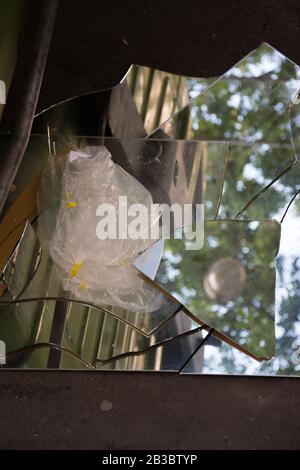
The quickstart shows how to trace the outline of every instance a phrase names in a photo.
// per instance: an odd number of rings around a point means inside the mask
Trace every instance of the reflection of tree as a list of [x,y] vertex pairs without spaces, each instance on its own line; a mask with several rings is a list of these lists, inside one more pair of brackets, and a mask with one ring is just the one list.
[[[192,125],[184,137],[231,142],[228,158],[228,163],[219,217],[224,219],[235,217],[250,199],[275,178],[286,168],[290,166],[295,156],[295,150],[292,145],[291,128],[296,151],[299,149],[296,130],[300,123],[296,106],[290,106],[300,79],[299,69],[290,61],[274,51],[268,46],[262,46],[229,72],[226,79],[217,81],[213,86],[193,100],[190,110]],[[297,336],[297,323],[300,302],[299,260],[296,254],[290,267],[284,261],[285,255],[277,258],[278,270],[288,270],[290,288],[284,290],[289,293],[279,301],[278,320],[277,359],[281,372],[292,372],[295,366],[291,363],[292,350],[290,345]],[[299,187],[299,165],[295,166],[281,177],[278,182],[270,187],[264,195],[256,200],[245,213],[244,218],[255,220],[270,219],[275,216],[279,220],[290,200]],[[255,296],[254,292],[243,292],[244,301],[251,311],[249,318],[253,341],[259,338],[260,332],[255,317],[256,308],[254,302]],[[236,312],[228,317],[220,315],[221,325],[226,330],[226,317],[230,323],[232,329],[237,332],[236,338],[243,342],[247,341],[243,336],[243,324],[239,321],[240,313]],[[246,366],[236,367],[234,354],[231,349],[226,347],[227,353],[222,356],[223,366],[229,372],[235,371],[242,372]],[[171,129],[169,135],[176,137],[183,126],[182,120],[186,120],[186,113],[178,114],[164,129]],[[266,271],[262,279],[264,302],[272,302],[274,287]],[[230,253],[236,240],[223,234],[218,238],[226,256],[226,251]],[[195,273],[190,265],[183,264],[184,276],[191,288],[197,281]],[[201,254],[204,272],[210,262],[211,253]],[[295,213],[300,213],[300,197],[293,204]],[[218,160],[214,160],[210,166],[218,169]],[[262,366],[262,370],[270,367],[267,363]],[[249,145],[237,145],[242,140]],[[211,161],[215,156],[209,153],[208,157]],[[180,279],[176,277],[176,284],[180,283]],[[203,305],[203,298],[198,303]],[[177,285],[180,291],[183,286]],[[172,268],[176,269],[176,262]]]
[[[264,223],[256,229],[251,228],[249,224],[241,222],[208,222],[205,227],[205,235],[206,243],[202,250],[196,251],[186,251],[182,240],[165,240],[165,255],[158,274],[158,279],[164,288],[174,293],[178,293],[184,304],[188,306],[192,312],[197,312],[199,317],[258,355],[270,356],[274,351],[274,305],[275,273],[273,267],[275,254],[278,247],[279,235],[278,226],[273,223]],[[241,294],[230,300],[223,302],[210,298],[204,290],[204,277],[215,261],[226,258],[237,260],[241,267],[245,267],[246,277]],[[221,289],[228,292],[240,281],[231,269],[227,274]]]
[[[193,128],[191,132],[193,137],[212,140],[227,140],[231,142],[220,215],[223,218],[234,217],[255,193],[256,194],[284,169],[289,166],[295,157],[291,139],[290,116],[290,102],[294,94],[294,80],[297,76],[297,70],[294,64],[266,46],[260,48],[238,66],[231,71],[226,78],[218,81],[206,92],[195,99],[192,106]],[[282,208],[294,189],[295,179],[293,173],[285,175],[286,192],[282,192],[282,188],[273,186],[268,192],[268,196],[263,198],[246,213],[246,217],[260,219],[275,214],[279,208]],[[249,145],[237,145],[241,141],[247,142]]]
[[[170,137],[230,142],[231,146],[228,156],[228,163],[220,213],[221,218],[235,217],[251,198],[293,163],[295,156],[292,140],[298,149],[296,128],[299,124],[296,105],[292,106],[291,102],[296,94],[300,76],[298,68],[290,61],[265,44],[250,55],[223,77],[193,99],[190,107],[185,108],[166,123],[162,128]],[[285,193],[278,184],[269,189],[267,197],[260,198],[246,213],[246,218],[263,218],[275,214],[278,208],[282,208],[294,189],[295,180],[294,171],[284,175]],[[202,91],[205,86],[201,81],[193,79],[191,97],[195,91]],[[212,154],[209,158],[216,170],[221,165],[219,158]],[[291,134],[293,128],[293,140]]]
[[[240,147],[229,161],[226,193],[222,203],[220,216],[236,215],[240,209],[239,202],[249,200],[249,194],[256,194],[265,183],[273,179],[294,155],[291,147],[285,146],[290,144],[290,124],[293,131],[293,138],[296,139],[295,124],[297,124],[297,114],[294,106],[291,113],[289,105],[290,91],[289,84],[299,73],[289,60],[278,60],[278,54],[268,53],[261,47],[243,67],[238,67],[238,74],[246,74],[250,66],[269,62],[278,63],[278,70],[267,76],[260,75],[260,80],[234,80],[231,90],[235,95],[242,94],[238,108],[233,106],[234,102],[230,96],[230,91],[221,80],[217,85],[219,94],[226,93],[223,99],[215,101],[209,108],[209,113],[218,113],[223,119],[214,123],[212,119],[202,119],[198,114],[199,128],[195,131],[199,135],[209,135],[210,140],[222,136],[231,139],[250,139],[257,132],[258,140],[270,143],[265,145],[257,145],[253,153],[249,158],[249,149]],[[297,323],[299,319],[300,303],[299,258],[295,255],[290,264],[282,254],[277,260],[277,266],[283,284],[289,278],[287,293],[279,302],[277,313],[278,334],[276,355],[280,373],[292,372],[297,370],[291,360],[293,340],[297,338]],[[287,173],[280,179],[279,184],[275,185],[245,213],[246,217],[254,219],[270,218],[287,206],[288,202],[299,187],[299,171],[297,167]],[[228,348],[228,354],[223,356],[223,366],[229,371],[234,369],[235,359]],[[276,90],[269,91],[270,80],[277,80]],[[267,279],[263,279],[264,292],[271,288]],[[250,164],[257,170],[245,172],[245,166]],[[300,208],[299,197],[294,204],[297,213]],[[257,106],[261,111],[261,118],[257,119]],[[267,370],[269,366],[266,362],[261,368]],[[246,109],[249,102],[250,97],[252,108]],[[245,300],[251,305],[251,297]],[[255,338],[255,330],[252,337]]]
[[299,338],[300,303],[300,280],[299,275],[300,261],[299,257],[295,256],[288,271],[288,275],[290,279],[288,283],[286,277],[287,272],[286,261],[287,261],[284,256],[277,257],[277,266],[279,275],[280,283],[287,285],[287,294],[282,299],[280,305],[280,319],[278,323],[279,327],[279,339],[277,345],[277,356],[279,360],[280,373],[290,373],[299,370],[299,365],[293,363],[291,359],[294,351],[292,348],[293,341]]

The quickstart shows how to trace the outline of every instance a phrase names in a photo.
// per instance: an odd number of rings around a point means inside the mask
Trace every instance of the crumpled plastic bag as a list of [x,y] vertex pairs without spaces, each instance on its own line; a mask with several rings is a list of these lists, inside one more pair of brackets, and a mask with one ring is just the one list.
[[[52,157],[42,175],[39,197],[39,217],[40,231],[47,244],[50,255],[55,264],[64,290],[70,292],[73,298],[96,305],[116,306],[139,312],[150,312],[158,309],[162,301],[162,294],[143,279],[132,263],[139,255],[153,244],[154,240],[147,238],[135,239],[99,239],[96,234],[96,227],[99,220],[96,215],[98,205],[105,203],[112,204],[116,209],[116,220],[118,221],[119,196],[127,196],[127,205],[138,203],[147,207],[149,211],[152,203],[152,196],[146,188],[118,165],[113,162],[109,151],[103,146],[87,147],[80,151],[74,150],[65,155]],[[157,219],[148,223],[157,223]]]

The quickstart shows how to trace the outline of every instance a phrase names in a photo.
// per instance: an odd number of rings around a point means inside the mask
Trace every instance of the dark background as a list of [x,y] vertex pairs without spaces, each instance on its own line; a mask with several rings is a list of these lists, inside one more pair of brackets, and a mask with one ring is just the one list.
[[[51,371],[4,371],[0,374],[0,418],[1,422],[0,435],[1,448],[16,449],[108,449],[112,450],[163,449],[183,450],[190,449],[299,449],[300,430],[299,415],[300,379],[216,376],[179,376],[174,373],[142,373]],[[110,411],[102,411],[103,401],[109,401],[113,406]]]
[[146,65],[184,75],[211,77],[220,75],[264,41],[268,42],[295,62],[300,63],[300,0],[86,0],[82,1],[60,0],[55,27],[47,63],[38,106],[38,111],[56,102],[87,92],[95,91],[116,84],[131,64]]

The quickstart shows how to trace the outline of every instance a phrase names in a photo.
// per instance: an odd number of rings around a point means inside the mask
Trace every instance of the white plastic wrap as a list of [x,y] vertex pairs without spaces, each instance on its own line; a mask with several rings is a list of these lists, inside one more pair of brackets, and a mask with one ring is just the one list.
[[102,240],[97,237],[96,230],[98,219],[96,215],[98,206],[107,202],[116,208],[116,220],[118,220],[119,196],[127,196],[127,205],[139,203],[150,209],[152,198],[147,189],[119,166],[113,162],[107,147],[87,147],[82,151],[72,151],[62,157],[54,157],[43,173],[39,198],[41,232],[48,245],[50,255],[56,266],[64,290],[70,292],[74,298],[94,304],[116,306],[139,312],[153,311],[159,308],[162,299],[161,294],[142,278],[132,263],[138,256],[152,244],[153,240],[147,238],[134,240],[130,239],[108,239]]

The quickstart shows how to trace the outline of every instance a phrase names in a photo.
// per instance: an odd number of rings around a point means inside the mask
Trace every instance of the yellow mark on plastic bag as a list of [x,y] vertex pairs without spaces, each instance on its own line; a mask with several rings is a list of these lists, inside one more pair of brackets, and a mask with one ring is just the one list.
[[79,271],[83,264],[83,262],[79,263],[75,263],[71,266],[70,273],[70,277],[72,278],[76,277]]
[[73,201],[70,201],[70,192],[66,192],[66,199],[67,197],[66,206],[68,208],[72,208],[77,207],[77,202]]
[[130,266],[130,264],[129,260],[125,258],[125,259],[120,260],[119,262],[119,266],[126,268]]

